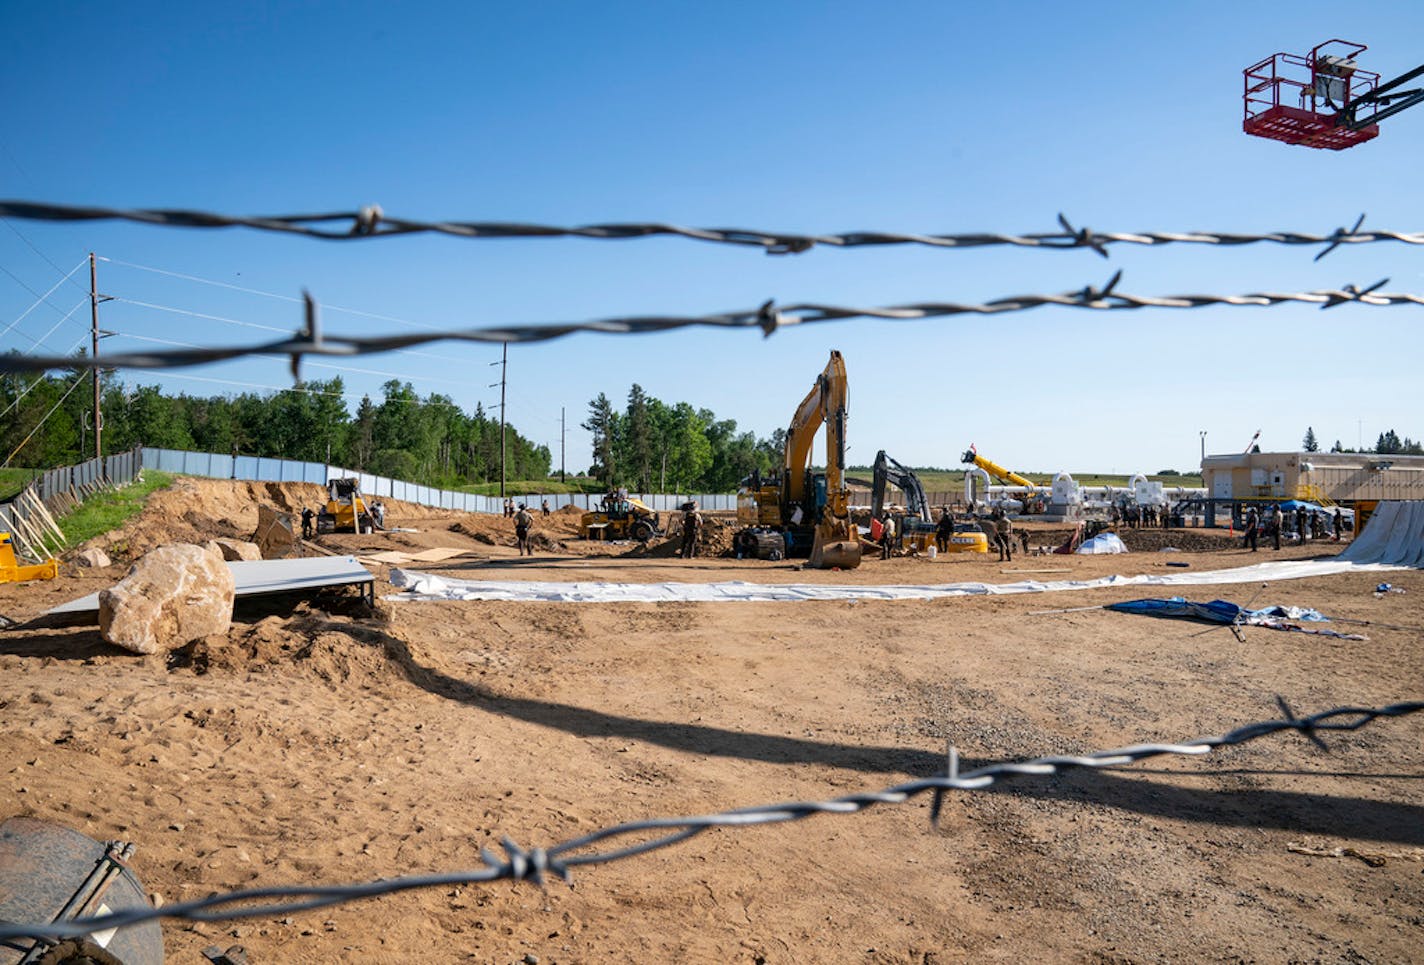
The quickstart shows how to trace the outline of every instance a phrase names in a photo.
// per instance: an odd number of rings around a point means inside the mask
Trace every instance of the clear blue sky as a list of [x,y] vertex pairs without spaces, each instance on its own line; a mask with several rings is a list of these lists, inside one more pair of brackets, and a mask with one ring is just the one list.
[[[1418,3],[1305,2],[1289,4],[1028,3],[410,4],[5,4],[0,19],[9,43],[0,71],[8,118],[0,137],[0,196],[78,204],[198,208],[245,215],[346,210],[376,202],[395,217],[573,223],[646,220],[801,231],[1050,232],[1057,212],[1099,230],[1329,231],[1368,211],[1370,227],[1423,231],[1424,105],[1387,121],[1377,141],[1340,153],[1289,147],[1240,133],[1242,68],[1278,50],[1301,52],[1332,36],[1370,44],[1361,66],[1391,77],[1420,63],[1424,10]],[[836,323],[777,333],[689,331],[641,337],[581,336],[510,351],[509,421],[558,455],[560,406],[567,407],[569,469],[588,466],[587,402],[601,391],[621,403],[633,381],[658,398],[706,407],[764,436],[785,423],[835,347],[851,373],[851,459],[867,464],[880,447],[907,465],[953,465],[968,444],[1014,469],[1133,472],[1196,466],[1202,429],[1210,452],[1240,451],[1258,428],[1263,449],[1295,449],[1309,424],[1324,444],[1370,442],[1384,429],[1424,436],[1420,310],[1346,306],[1097,313],[1051,308],[989,320]],[[1088,251],[819,249],[792,258],[688,241],[465,241],[427,236],[336,244],[241,230],[197,231],[122,224],[8,221],[0,233],[0,328],[12,321],[92,250],[102,256],[103,327],[131,335],[207,344],[257,343],[276,334],[133,303],[294,330],[301,318],[296,304],[129,267],[144,266],[293,298],[308,287],[324,305],[328,332],[402,332],[401,321],[443,327],[578,320],[634,313],[701,313],[754,307],[766,299],[871,305],[1070,291],[1124,270],[1123,291],[1148,294],[1296,291],[1391,279],[1388,290],[1424,292],[1424,248],[1380,244],[1339,249],[1317,265],[1306,248],[1113,248],[1110,262]],[[468,406],[497,406],[498,348],[446,343],[420,354],[365,357],[341,373],[352,392],[378,394],[389,373]],[[250,360],[165,373],[126,373],[127,380],[205,395],[292,384],[284,361]],[[0,342],[27,352],[56,323],[43,348],[64,352],[88,331],[87,306],[60,322],[87,290],[87,269],[62,285]],[[153,346],[115,337],[105,351]]]

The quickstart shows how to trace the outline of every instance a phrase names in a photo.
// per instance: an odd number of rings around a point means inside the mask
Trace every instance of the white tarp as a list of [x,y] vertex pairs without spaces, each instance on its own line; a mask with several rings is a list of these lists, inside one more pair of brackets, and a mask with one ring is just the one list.
[[1127,548],[1119,536],[1113,533],[1103,533],[1085,541],[1074,551],[1078,554],[1090,555],[1101,554],[1119,554],[1128,552]]
[[1340,554],[1339,559],[1359,562],[1385,563],[1408,567],[1424,567],[1424,501],[1386,501],[1379,504],[1354,542]]
[[537,602],[727,602],[833,600],[919,600],[961,596],[1048,592],[1124,586],[1173,586],[1231,584],[1275,581],[1350,572],[1388,572],[1408,567],[1373,564],[1355,564],[1336,559],[1321,561],[1293,561],[1271,562],[1229,570],[1129,576],[1118,575],[1094,579],[1044,582],[1031,581],[1003,584],[973,583],[911,585],[756,584],[737,581],[713,583],[622,583],[462,580],[393,568],[391,584],[406,591],[385,596],[386,601],[469,600]]
[[1276,561],[1224,570],[1129,576],[1118,575],[1088,580],[1031,581],[1003,584],[971,583],[928,585],[861,585],[714,583],[653,583],[649,584],[462,580],[397,569],[391,570],[391,584],[406,591],[384,597],[389,601],[472,600],[570,602],[703,602],[837,600],[903,600],[1078,590],[1108,587],[1220,585],[1268,582],[1345,573],[1381,573],[1424,566],[1424,501],[1381,502],[1358,539],[1339,556],[1320,560]]

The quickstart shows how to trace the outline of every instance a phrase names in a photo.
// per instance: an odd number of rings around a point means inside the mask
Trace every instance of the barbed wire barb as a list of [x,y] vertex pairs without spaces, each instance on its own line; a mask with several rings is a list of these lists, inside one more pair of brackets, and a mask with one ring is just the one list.
[[[969,314],[987,316],[1054,306],[1101,311],[1118,311],[1150,308],[1197,309],[1221,305],[1269,307],[1295,302],[1330,307],[1347,302],[1373,306],[1424,305],[1424,295],[1379,292],[1386,278],[1362,290],[1351,284],[1341,288],[1292,293],[1267,292],[1231,295],[1138,296],[1115,291],[1123,273],[1118,271],[1101,291],[1091,286],[1061,294],[1031,294],[1006,297],[983,303],[930,302],[878,307],[860,307],[807,303],[779,306],[772,299],[757,308],[697,316],[631,316],[589,321],[411,332],[374,336],[322,336],[318,328],[263,345],[200,347],[108,354],[98,360],[84,355],[0,355],[0,373],[25,373],[61,369],[170,368],[210,363],[254,355],[348,357],[394,351],[445,340],[485,343],[528,343],[548,341],[579,333],[648,334],[691,327],[758,328],[765,336],[785,326],[854,319],[917,320]],[[311,300],[308,326],[315,325],[315,300]]]
[[[862,792],[824,801],[783,803],[742,808],[709,815],[633,821],[602,829],[548,848],[525,849],[506,836],[500,840],[504,858],[487,848],[480,849],[481,867],[466,871],[391,878],[353,885],[279,886],[231,892],[189,902],[50,923],[0,922],[0,942],[30,939],[51,942],[160,919],[206,922],[230,919],[281,916],[317,908],[422,888],[512,880],[532,880],[542,885],[549,871],[570,884],[572,867],[607,863],[668,847],[715,828],[794,822],[819,814],[853,814],[879,804],[901,804],[920,794],[930,793],[937,802],[946,792],[984,789],[999,780],[1032,775],[1050,775],[1077,768],[1102,769],[1122,766],[1163,755],[1203,756],[1219,748],[1242,744],[1285,731],[1298,732],[1324,748],[1317,731],[1354,731],[1382,718],[1395,718],[1424,711],[1424,701],[1401,702],[1375,708],[1339,707],[1301,718],[1280,697],[1276,701],[1284,719],[1246,724],[1222,735],[1173,744],[1150,743],[1079,755],[1054,755],[1021,762],[996,763],[960,773],[957,750],[950,743],[946,774],[875,791]],[[605,842],[652,833],[656,836],[604,851],[591,850]],[[940,811],[932,804],[931,821],[937,820]]]
[[1251,234],[1204,231],[1180,232],[1107,232],[1076,228],[1061,212],[1058,216],[1061,232],[1018,234],[994,233],[933,234],[875,231],[810,234],[734,228],[697,228],[659,222],[614,223],[571,226],[472,221],[424,221],[388,217],[379,204],[366,205],[353,212],[244,217],[184,209],[129,209],[0,200],[0,217],[55,221],[124,220],[156,226],[195,228],[239,227],[330,240],[361,240],[430,232],[465,239],[574,238],[621,240],[662,236],[762,249],[769,254],[799,254],[821,246],[839,248],[909,245],[948,249],[1006,246],[1062,250],[1088,248],[1106,258],[1109,245],[1127,244],[1153,247],[1170,244],[1199,244],[1229,246],[1263,243],[1287,245],[1325,246],[1316,261],[1342,244],[1390,242],[1424,246],[1424,232],[1362,231],[1363,214],[1352,229],[1339,228],[1325,235],[1281,231]]

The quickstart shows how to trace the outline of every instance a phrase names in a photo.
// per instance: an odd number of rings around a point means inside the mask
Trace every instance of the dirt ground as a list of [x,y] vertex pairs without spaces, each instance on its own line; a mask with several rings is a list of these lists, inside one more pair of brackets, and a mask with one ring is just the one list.
[[[1300,712],[1421,699],[1421,631],[1421,608],[1424,574],[1404,570],[1386,578],[1407,592],[1375,596],[1376,574],[1191,589],[1190,598],[1314,606],[1370,637],[1358,643],[1248,627],[1240,643],[1228,629],[1093,610],[1039,614],[1153,595],[1135,588],[904,602],[649,604],[380,603],[372,614],[346,594],[240,603],[232,631],[167,658],[133,656],[103,644],[94,627],[0,632],[0,817],[23,814],[60,822],[97,839],[133,840],[138,878],[166,903],[260,885],[346,882],[479,867],[479,852],[507,835],[524,847],[546,846],[622,822],[869,791],[944,772],[947,741],[960,751],[962,766],[1204,736],[1275,716],[1278,693]],[[669,848],[575,871],[573,885],[500,882],[423,890],[291,916],[163,927],[169,961],[195,963],[206,945],[244,945],[252,962],[859,962],[1418,961],[1424,942],[1424,713],[1328,737],[1330,754],[1291,734],[1200,757],[1164,758],[1109,770],[1023,778],[948,797],[938,828],[929,823],[929,799],[775,825],[711,831]],[[389,503],[389,522],[418,532],[322,537],[338,553],[461,547],[470,554],[415,568],[473,579],[914,583],[1056,579],[1222,567],[1335,553],[1335,544],[1249,554],[1221,534],[1192,530],[1192,550],[1111,557],[1041,556],[872,559],[853,572],[800,571],[796,563],[674,558],[663,549],[577,542],[575,512],[536,521],[551,551],[520,560],[506,519],[446,515]],[[288,508],[316,498],[293,488],[185,481],[104,543],[132,557],[165,540],[250,533],[259,499]],[[54,582],[0,586],[0,613],[22,619],[118,580],[123,564],[94,573],[66,566]]]

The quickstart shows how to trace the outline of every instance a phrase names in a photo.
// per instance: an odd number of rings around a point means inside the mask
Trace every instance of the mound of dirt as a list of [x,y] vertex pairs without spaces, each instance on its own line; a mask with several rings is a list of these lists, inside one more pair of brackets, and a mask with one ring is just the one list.
[[[180,477],[170,487],[150,494],[143,510],[119,528],[92,539],[77,549],[101,548],[117,563],[128,563],[160,545],[177,542],[202,543],[215,538],[247,539],[258,526],[258,505],[268,505],[283,512],[299,514],[304,507],[321,507],[327,500],[326,488],[310,483],[279,483]],[[389,520],[406,521],[450,515],[448,511],[383,498]]]
[[[704,516],[703,526],[698,536],[697,555],[707,557],[728,557],[733,555],[732,537],[738,527],[734,520]],[[658,543],[638,544],[622,555],[629,558],[645,557],[652,558],[676,558],[681,550],[681,514],[672,514],[666,538]]]

